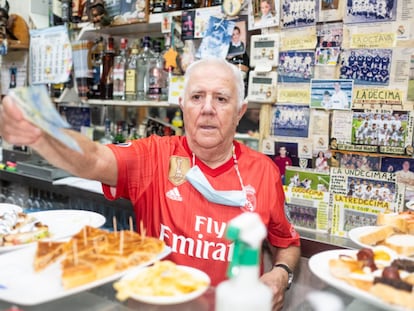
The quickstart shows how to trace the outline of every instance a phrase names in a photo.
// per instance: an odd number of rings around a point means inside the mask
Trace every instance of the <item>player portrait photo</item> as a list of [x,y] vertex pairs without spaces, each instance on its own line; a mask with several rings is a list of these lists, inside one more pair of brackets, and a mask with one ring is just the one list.
[[352,49],[350,50],[346,50],[341,53],[340,66],[340,79],[354,79],[354,83],[358,85],[389,85],[392,54],[392,49]]
[[245,20],[241,20],[239,21],[235,21],[235,25],[233,29],[231,41],[230,40],[229,47],[227,57],[228,58],[234,57],[235,56],[244,54],[246,50],[247,35],[246,26],[246,22]]
[[298,137],[307,138],[309,133],[310,108],[306,105],[282,104],[277,104],[273,107],[271,131],[271,135],[276,136]]
[[314,50],[304,50],[302,51],[285,51],[279,53],[278,80],[280,82],[309,82],[313,78],[314,74],[314,60],[315,54]]
[[290,28],[307,26],[316,25],[316,0],[283,0],[282,5],[281,23],[284,28]]
[[249,30],[255,29],[259,29],[269,27],[275,27],[279,26],[280,14],[280,0],[254,0],[248,2],[249,4],[248,8],[249,12],[248,17],[249,15],[248,23],[249,21]]
[[347,0],[346,14],[344,18],[344,23],[362,23],[383,22],[396,21],[397,0]]
[[351,107],[353,84],[353,80],[345,79],[320,80],[316,79],[311,79],[311,102],[310,107],[315,108],[342,110],[349,110]]
[[402,147],[406,146],[408,111],[393,111],[380,113],[360,110],[353,110],[352,134],[352,138],[351,142],[354,144],[363,145],[375,145],[379,146]]

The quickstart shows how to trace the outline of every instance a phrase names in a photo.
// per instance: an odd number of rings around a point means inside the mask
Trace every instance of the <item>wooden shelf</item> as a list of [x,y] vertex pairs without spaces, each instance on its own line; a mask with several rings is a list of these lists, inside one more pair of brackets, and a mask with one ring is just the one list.
[[175,107],[178,105],[167,103],[169,102],[163,101],[137,101],[115,100],[108,100],[94,99],[90,99],[85,102],[86,103],[90,105],[113,106],[135,107]]

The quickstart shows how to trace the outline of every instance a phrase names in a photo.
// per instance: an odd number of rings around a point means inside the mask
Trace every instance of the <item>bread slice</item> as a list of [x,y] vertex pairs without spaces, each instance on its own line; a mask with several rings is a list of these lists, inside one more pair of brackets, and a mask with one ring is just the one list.
[[379,298],[389,303],[397,305],[402,306],[409,309],[414,309],[414,293],[401,290],[399,290],[391,286],[384,284],[380,283],[376,283],[370,288],[369,292]]
[[65,254],[67,250],[67,242],[42,241],[38,241],[37,245],[37,249],[35,255],[33,267],[36,272],[43,270],[51,264],[55,262]]
[[73,263],[75,262],[65,260],[62,264],[62,273],[61,277],[63,288],[68,289],[73,288],[93,281],[97,279],[96,270],[91,264],[85,262],[81,262]]
[[414,235],[406,234],[396,234],[387,238],[384,242],[384,244],[395,251],[399,254],[405,256],[410,256],[414,255]]
[[379,213],[377,217],[377,225],[389,225],[393,227],[397,232],[405,233],[409,233],[414,234],[414,212],[410,211],[406,211],[399,213]]
[[359,237],[359,241],[364,244],[369,245],[377,245],[379,242],[383,241],[394,233],[394,228],[390,225],[385,225],[383,226],[379,226],[373,230],[367,233],[363,234]]

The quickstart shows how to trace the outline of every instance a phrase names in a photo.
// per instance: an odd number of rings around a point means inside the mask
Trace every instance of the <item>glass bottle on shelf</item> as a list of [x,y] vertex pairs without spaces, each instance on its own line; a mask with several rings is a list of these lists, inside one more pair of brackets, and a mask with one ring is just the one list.
[[105,122],[105,131],[104,135],[100,140],[99,142],[102,144],[112,144],[114,140],[114,136],[112,135],[111,126],[111,121],[107,118],[106,117],[104,124]]
[[155,41],[153,51],[154,49],[154,57],[150,61],[148,75],[148,89],[147,98],[151,100],[161,100],[165,99],[163,96],[163,89],[165,89],[166,81],[166,73],[163,67],[163,58],[161,54],[161,45],[159,41]]
[[124,137],[122,122],[118,122],[116,132],[113,143],[116,144],[124,143],[125,141],[125,135]]
[[163,0],[153,0],[152,3],[152,13],[156,14],[157,13],[161,13],[165,11],[166,4],[165,2],[167,1]]
[[154,57],[154,53],[152,51],[150,47],[150,37],[147,36],[143,38],[143,49],[139,55],[138,62],[138,66],[137,71],[138,69],[137,96],[138,100],[146,100],[146,95],[148,91],[149,81],[148,77],[149,65]]
[[171,124],[174,128],[175,126],[175,134],[179,136],[182,135],[183,121],[180,109],[175,112],[175,115],[172,120]]
[[102,62],[104,47],[103,37],[99,37],[101,38],[96,39],[93,46],[91,50],[92,73],[92,83],[90,93],[90,97],[96,99],[101,98],[100,93],[100,84],[102,69]]
[[125,80],[125,94],[126,100],[131,101],[136,100],[137,98],[137,77],[138,53],[138,49],[134,46],[131,51],[130,58],[129,56],[127,67]]
[[135,128],[134,126],[131,130],[130,137],[129,135],[129,140],[135,140],[140,138],[138,134],[136,126]]
[[105,52],[103,56],[102,63],[103,64],[102,69],[102,73],[100,82],[100,86],[101,90],[100,93],[102,99],[113,99],[113,71],[115,51],[114,50],[114,41],[113,37],[108,37]]
[[194,0],[182,0],[181,7],[182,10],[185,10],[194,9],[198,7],[198,2]]
[[165,10],[168,11],[182,10],[181,9],[181,0],[166,0]]
[[125,100],[125,81],[126,57],[127,45],[128,41],[127,38],[120,38],[120,45],[119,54],[114,57],[113,78],[113,84],[114,82],[113,91],[113,98],[116,99]]

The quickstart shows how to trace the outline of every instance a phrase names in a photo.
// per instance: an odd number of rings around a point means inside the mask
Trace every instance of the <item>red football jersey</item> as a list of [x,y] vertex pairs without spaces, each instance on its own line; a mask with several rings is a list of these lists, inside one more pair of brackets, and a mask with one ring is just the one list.
[[[121,197],[131,200],[133,205],[137,223],[142,220],[148,235],[158,237],[173,249],[169,258],[178,264],[193,266],[209,274],[214,286],[226,278],[226,270],[231,257],[232,243],[225,238],[226,223],[242,212],[242,208],[221,205],[209,202],[185,179],[185,175],[192,165],[193,157],[185,137],[179,136],[165,137],[151,136],[151,137],[119,145],[108,145],[115,154],[118,164],[118,180],[116,188],[103,186],[105,196],[109,199],[115,199]],[[285,217],[284,208],[284,194],[278,169],[271,159],[260,153],[252,150],[244,145],[234,142],[239,169],[250,202],[256,206],[255,210],[261,217],[268,230],[268,241],[278,247],[299,246],[299,236]],[[241,185],[232,159],[214,170],[195,158],[195,162],[200,168],[215,190],[241,190]]]

